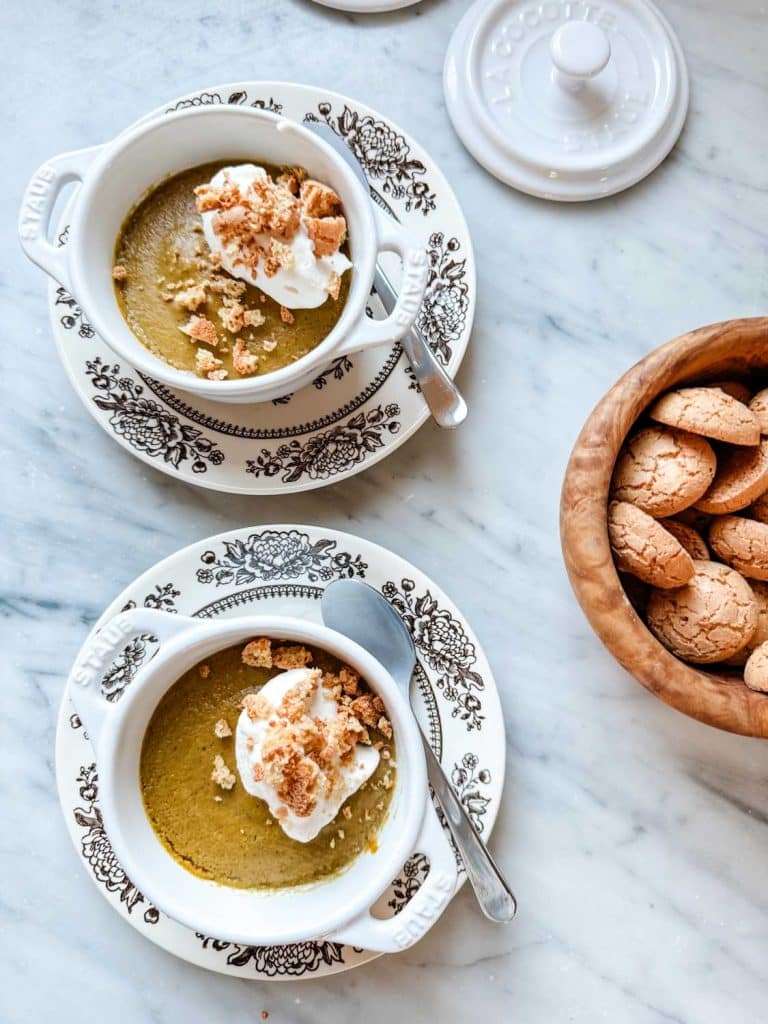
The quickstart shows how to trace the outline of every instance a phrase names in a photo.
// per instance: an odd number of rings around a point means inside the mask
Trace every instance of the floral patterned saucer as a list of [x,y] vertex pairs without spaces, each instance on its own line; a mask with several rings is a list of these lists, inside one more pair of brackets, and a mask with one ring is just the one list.
[[[271,494],[312,489],[349,477],[376,463],[408,439],[430,416],[399,344],[335,359],[308,387],[273,402],[250,405],[211,402],[171,389],[118,361],[85,318],[74,297],[53,282],[48,296],[55,341],[68,375],[82,401],[103,429],[127,450],[149,464],[187,482],[233,493]],[[397,127],[368,107],[337,94],[302,85],[274,82],[239,82],[184,96],[150,113],[148,118],[183,107],[228,103],[272,110],[302,122],[324,121],[345,140],[365,168],[374,202],[425,239],[430,263],[428,288],[418,323],[441,362],[453,377],[461,362],[471,333],[476,297],[474,258],[468,230],[456,197],[432,159]],[[59,244],[66,245],[68,234],[66,210],[60,225]],[[372,316],[384,315],[374,294],[368,312]]]
[[[498,813],[504,780],[505,742],[501,708],[491,670],[472,630],[456,607],[429,578],[399,556],[356,536],[316,527],[279,525],[239,530],[203,540],[166,558],[129,585],[107,608],[96,627],[121,610],[139,605],[206,618],[255,612],[299,616],[320,621],[320,600],[326,583],[339,578],[362,578],[380,591],[399,612],[412,635],[418,652],[416,713],[428,731],[431,743],[479,832],[487,839]],[[98,801],[98,770],[90,743],[69,696],[72,680],[68,680],[59,714],[56,745],[56,774],[61,805],[72,840],[90,876],[113,907],[142,934],[183,959],[215,971],[253,979],[290,979],[323,976],[364,964],[379,954],[327,940],[284,946],[243,946],[194,932],[166,916],[137,890],[116,860],[103,826]],[[116,701],[154,649],[155,638],[146,634],[128,644],[101,681],[107,699]],[[424,855],[415,854],[379,901],[382,914],[397,914],[421,884],[427,869]]]

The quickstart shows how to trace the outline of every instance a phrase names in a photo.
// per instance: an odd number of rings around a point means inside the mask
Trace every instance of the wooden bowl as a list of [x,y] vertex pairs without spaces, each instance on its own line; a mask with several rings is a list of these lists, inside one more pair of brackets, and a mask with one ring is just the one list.
[[695,330],[668,342],[635,365],[608,392],[589,417],[575,445],[566,470],[561,499],[560,520],[562,548],[570,581],[580,604],[596,633],[622,666],[655,695],[679,711],[710,725],[742,735],[768,737],[768,696],[749,689],[739,677],[693,667],[676,658],[657,641],[629,602],[613,562],[607,531],[607,503],[614,464],[622,444],[637,419],[658,395],[679,384],[744,375],[752,371],[768,371],[768,317],[727,321]]

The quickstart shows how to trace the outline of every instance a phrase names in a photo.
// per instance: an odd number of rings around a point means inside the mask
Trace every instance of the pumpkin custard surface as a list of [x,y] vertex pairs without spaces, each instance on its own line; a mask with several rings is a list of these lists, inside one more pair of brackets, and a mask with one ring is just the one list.
[[[244,646],[240,644],[218,652],[185,673],[162,697],[146,729],[140,760],[140,782],[146,813],[163,846],[186,869],[203,878],[237,888],[279,889],[311,884],[339,873],[364,851],[375,852],[378,833],[388,813],[396,772],[395,750],[391,728],[382,703],[355,673],[322,649],[261,639]],[[325,701],[334,696],[340,719],[354,727],[353,750],[347,755],[359,768],[364,756],[375,769],[340,807],[325,810],[334,817],[307,842],[289,837],[288,811],[275,796],[276,818],[265,800],[246,791],[262,785],[277,762],[269,762],[269,736],[248,764],[246,780],[242,773],[243,762],[235,754],[255,749],[248,728],[274,724],[277,717],[260,693],[268,682],[301,677],[302,671]],[[313,803],[305,787],[297,797],[296,774],[289,779],[286,792],[277,791],[291,805],[294,830],[306,829]],[[302,695],[296,686],[286,696],[281,709]],[[311,718],[303,717],[296,728],[311,727]],[[311,739],[304,744],[309,753]]]
[[[215,380],[235,380],[279,370],[305,356],[331,332],[343,312],[349,289],[346,228],[338,196],[327,187],[309,180],[302,169],[221,161],[188,169],[155,186],[126,217],[116,242],[113,271],[116,296],[122,315],[138,340],[153,354],[175,368]],[[328,290],[318,295],[316,283],[308,298],[293,286],[279,283],[298,266],[294,252],[297,240],[303,243],[303,259],[324,272]],[[285,204],[293,220],[287,228],[248,207],[255,172],[265,173],[255,179],[268,201]],[[274,222],[273,235],[249,233],[244,223],[248,216],[257,227]],[[229,246],[228,266],[208,242]],[[248,169],[249,176],[240,187],[231,175]],[[329,224],[336,230],[331,240],[310,235],[328,231]],[[261,264],[261,277],[247,272]],[[281,300],[269,296],[264,288],[273,291]],[[312,308],[300,307],[305,300]]]

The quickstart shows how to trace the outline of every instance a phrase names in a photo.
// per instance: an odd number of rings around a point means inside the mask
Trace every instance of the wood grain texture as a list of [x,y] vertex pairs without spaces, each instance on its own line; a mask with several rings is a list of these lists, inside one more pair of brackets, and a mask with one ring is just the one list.
[[739,677],[698,670],[677,659],[655,639],[629,602],[614,565],[607,532],[607,504],[611,477],[618,452],[636,420],[660,394],[677,385],[746,374],[755,369],[768,370],[768,317],[725,321],[695,330],[666,343],[630,369],[601,400],[583,427],[572,452],[565,475],[560,508],[561,541],[566,568],[577,599],[596,633],[622,666],[655,695],[677,710],[715,727],[744,735],[768,738],[768,696],[749,689]]

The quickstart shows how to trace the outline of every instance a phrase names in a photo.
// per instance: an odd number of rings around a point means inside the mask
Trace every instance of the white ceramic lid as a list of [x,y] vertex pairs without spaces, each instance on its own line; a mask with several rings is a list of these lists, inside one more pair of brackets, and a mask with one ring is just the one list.
[[563,201],[590,200],[622,191],[650,173],[670,152],[682,129],[688,106],[688,75],[682,49],[667,20],[649,0],[601,0],[600,5],[574,0],[533,3],[523,0],[478,0],[461,20],[449,44],[444,73],[445,102],[459,137],[477,160],[503,182],[532,195]]

